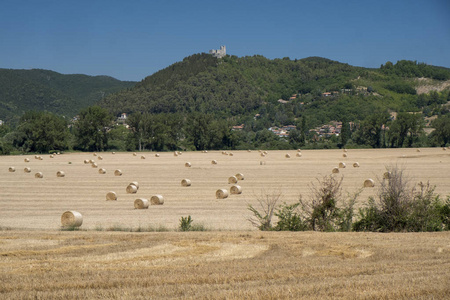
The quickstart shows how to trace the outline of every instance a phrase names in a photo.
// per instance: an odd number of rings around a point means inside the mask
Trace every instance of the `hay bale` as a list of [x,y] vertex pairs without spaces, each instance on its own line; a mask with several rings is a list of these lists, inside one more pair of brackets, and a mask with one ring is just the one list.
[[98,160],[103,160],[103,157],[102,156],[98,156]]
[[162,195],[155,195],[151,197],[150,201],[151,205],[163,205],[164,203],[164,199]]
[[27,167],[25,167],[24,170],[25,173],[30,173],[31,172],[31,168]]
[[56,176],[59,177],[65,177],[65,172],[63,171],[57,171]]
[[230,194],[240,194],[242,193],[242,189],[241,186],[238,185],[234,185],[230,187]]
[[191,181],[188,179],[182,179],[181,184],[182,186],[186,187],[191,186]]
[[421,152],[421,150],[419,149],[417,149],[416,152]]
[[98,171],[99,174],[106,174],[106,169],[102,168],[101,167]]
[[290,158],[291,157],[290,154],[285,154],[285,158]]
[[35,155],[35,159],[39,159],[39,156],[37,155]]
[[97,163],[93,162],[95,163],[91,163],[91,167],[93,168],[97,168],[98,167]]
[[260,165],[266,165],[266,162],[264,161],[260,161]]
[[107,193],[106,196],[106,200],[109,201],[115,201],[117,200],[117,196],[115,192],[113,191],[111,191]]
[[297,149],[297,152],[301,152],[301,149]]
[[43,173],[42,172],[39,172],[35,173],[35,178],[43,178]]
[[216,192],[216,198],[219,199],[224,199],[228,197],[228,190],[226,189],[218,189]]
[[156,155],[155,153],[155,157],[160,157],[160,154],[157,153]]
[[133,156],[137,156],[137,153],[135,152],[134,151]]
[[364,187],[374,187],[375,185],[374,180],[370,179],[368,179],[364,181]]
[[114,175],[117,176],[122,176],[122,171],[120,169],[116,169],[114,172]]
[[130,194],[134,194],[137,193],[138,189],[135,185],[131,184],[129,184],[126,189],[126,192]]
[[230,156],[234,156],[234,154],[230,152],[228,155]]
[[25,157],[24,162],[30,162],[30,159],[28,158],[26,158]]
[[346,164],[344,162],[340,162],[339,164],[339,168],[346,168]]
[[84,162],[84,164],[89,164],[90,162],[90,160],[85,159]]
[[248,152],[250,152],[248,153],[252,152],[249,148],[247,151]]
[[263,153],[259,154],[262,156],[260,157],[265,157],[267,155]]
[[97,153],[93,153],[93,156],[97,156]]
[[236,176],[232,176],[228,178],[228,183],[231,184],[236,184],[238,180]]
[[174,154],[175,157],[179,156],[178,155],[177,151],[175,151]]
[[190,162],[186,162],[185,165],[185,167],[191,167],[191,163]]
[[50,158],[54,158],[54,155],[50,155]]
[[383,175],[383,178],[386,179],[391,179],[391,175],[392,175],[390,171],[386,171]]
[[213,160],[212,159],[211,164],[217,164],[217,160]]
[[298,152],[297,152],[296,156],[298,157],[302,157],[302,153]]
[[61,217],[61,223],[63,227],[80,227],[82,224],[83,220],[82,216],[79,212],[73,211],[67,211],[63,213]]
[[356,167],[360,167],[360,166],[358,162],[354,162],[356,163],[353,163],[353,167],[358,168]]
[[147,158],[143,155],[141,155],[141,159],[145,159]]
[[345,159],[347,157],[347,153],[344,153],[343,156]]
[[139,198],[134,201],[134,205],[135,209],[148,209],[149,205],[149,203],[148,199],[143,198]]
[[238,173],[234,176],[239,180],[244,180],[244,175],[242,173]]
[[9,172],[15,172],[15,167],[11,167],[13,166],[9,167]]
[[116,152],[112,152],[113,156],[115,153]]
[[347,152],[347,149],[344,148],[343,151],[346,152]]
[[43,160],[43,157],[41,156],[39,156],[39,160]]
[[332,170],[332,173],[335,174],[339,173],[339,168],[338,167],[334,167]]
[[139,185],[138,182],[134,181],[134,182],[129,183],[129,185],[133,185],[137,187],[137,189],[139,189]]

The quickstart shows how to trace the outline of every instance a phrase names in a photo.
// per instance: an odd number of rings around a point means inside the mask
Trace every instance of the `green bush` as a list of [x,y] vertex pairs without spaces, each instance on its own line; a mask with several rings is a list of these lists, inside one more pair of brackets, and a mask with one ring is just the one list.
[[187,217],[181,217],[179,226],[179,230],[182,231],[190,231],[192,227],[192,223],[193,221],[190,215]]
[[308,225],[302,219],[301,212],[297,209],[300,204],[299,202],[290,205],[286,204],[287,203],[282,204],[275,214],[278,218],[278,222],[274,228],[274,230],[279,231],[303,231],[308,230]]

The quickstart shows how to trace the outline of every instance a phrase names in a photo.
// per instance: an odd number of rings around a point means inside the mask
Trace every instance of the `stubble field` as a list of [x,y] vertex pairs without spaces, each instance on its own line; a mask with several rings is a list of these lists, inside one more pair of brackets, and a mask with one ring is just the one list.
[[[344,191],[353,193],[361,189],[366,178],[381,178],[387,166],[400,166],[414,183],[430,181],[442,198],[450,194],[450,150],[425,148],[418,152],[414,149],[376,150],[349,150],[345,159],[342,150],[302,151],[302,157],[296,157],[296,151],[271,151],[263,158],[259,152],[235,151],[233,157],[220,152],[196,153],[187,152],[176,157],[171,153],[162,153],[156,158],[153,153],[98,153],[97,157],[90,153],[63,154],[38,160],[31,156],[0,156],[0,293],[1,299],[96,299],[154,299],[175,298],[198,299],[296,299],[300,298],[445,299],[450,292],[450,233],[418,233],[380,234],[374,233],[260,232],[255,230],[247,219],[250,215],[248,204],[256,205],[258,195],[276,192],[282,193],[282,201],[293,202],[301,195],[308,200],[311,184],[326,175],[341,162],[347,163],[337,176],[343,176]],[[73,209],[83,215],[82,231],[60,231],[62,212]],[[231,195],[226,199],[215,199],[215,191],[220,188],[229,189],[228,177],[241,172],[245,178],[239,184],[243,191],[241,195]],[[205,232],[175,232],[181,216],[188,216],[211,231]],[[134,199],[148,198],[156,194],[163,195],[164,205],[152,205],[147,209],[134,209]],[[170,232],[110,232],[110,228],[148,228],[167,228]],[[363,188],[357,204],[362,206],[369,196],[376,196],[376,188]],[[136,180],[140,187],[137,194],[126,194],[126,185]],[[94,160],[100,168],[106,168],[106,174],[99,174],[98,169],[84,163],[85,159]],[[108,191],[116,191],[118,201],[105,201]],[[185,178],[192,181],[191,187],[182,187],[180,181]],[[114,169],[121,169],[123,176],[114,176]],[[57,171],[65,171],[65,177],[56,177]],[[35,172],[43,172],[43,178],[35,178]],[[359,162],[360,168],[352,168],[353,162]],[[22,172],[25,167],[30,167],[31,173]],[[15,167],[16,172],[9,172],[8,167]],[[192,167],[184,167],[189,161]]]

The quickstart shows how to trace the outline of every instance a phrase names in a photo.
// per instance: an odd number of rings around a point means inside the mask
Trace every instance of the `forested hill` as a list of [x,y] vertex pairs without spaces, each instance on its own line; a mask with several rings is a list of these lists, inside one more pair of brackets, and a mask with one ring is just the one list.
[[7,121],[19,118],[24,112],[32,110],[42,111],[43,110],[70,117],[76,115],[81,109],[94,104],[106,96],[124,89],[133,87],[136,82],[124,82],[107,76],[65,75],[53,71],[38,69],[24,70],[4,69],[0,69],[0,120]]
[[305,117],[309,128],[334,120],[359,121],[376,112],[394,111],[399,112],[423,112],[428,115],[437,113],[438,105],[446,102],[447,94],[429,97],[419,96],[416,91],[420,85],[438,85],[450,79],[450,69],[432,66],[412,61],[389,62],[376,69],[357,67],[320,57],[313,57],[297,60],[286,58],[270,60],[262,56],[243,57],[229,56],[219,59],[204,53],[190,56],[144,79],[133,88],[105,97],[99,103],[117,116],[124,112],[130,114],[137,112],[160,113],[177,113],[188,114],[194,112],[208,113],[220,118],[233,120],[248,125],[257,113],[263,126],[297,124],[300,118]]

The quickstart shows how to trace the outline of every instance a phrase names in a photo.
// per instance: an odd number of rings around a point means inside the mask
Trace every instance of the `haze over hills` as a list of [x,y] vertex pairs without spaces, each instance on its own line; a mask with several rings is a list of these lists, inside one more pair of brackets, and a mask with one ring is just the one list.
[[88,106],[93,105],[106,96],[120,90],[133,87],[136,82],[126,82],[118,80],[108,76],[89,76],[80,74],[66,75],[48,70],[36,69],[26,70],[0,69],[0,120],[7,121],[17,119],[25,112],[30,110],[47,111],[66,116],[71,117],[77,114],[79,110]]

